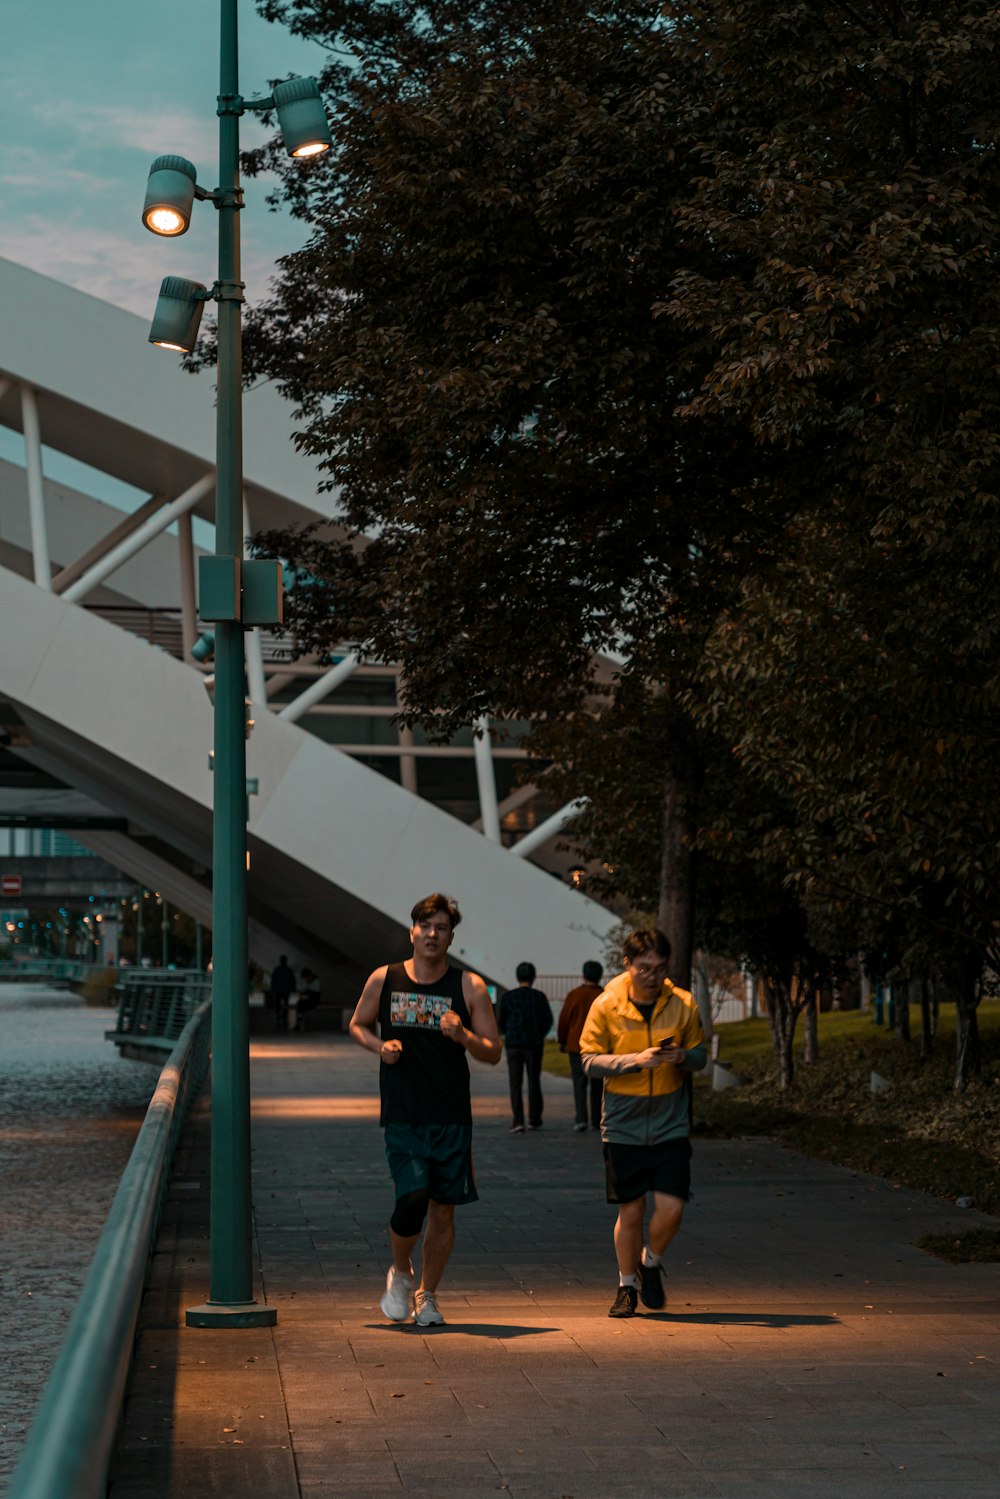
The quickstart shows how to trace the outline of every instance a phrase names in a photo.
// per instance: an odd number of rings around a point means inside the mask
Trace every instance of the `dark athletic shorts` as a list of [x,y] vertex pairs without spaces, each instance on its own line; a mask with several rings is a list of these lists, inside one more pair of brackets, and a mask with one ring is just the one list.
[[433,1201],[459,1205],[479,1200],[474,1180],[471,1148],[472,1124],[424,1125],[387,1124],[384,1131],[386,1155],[395,1186],[397,1199],[416,1192],[427,1192]]
[[605,1143],[603,1147],[606,1173],[607,1201],[613,1203],[631,1202],[651,1191],[670,1195],[688,1201],[691,1188],[691,1144],[688,1138],[682,1137],[651,1146]]

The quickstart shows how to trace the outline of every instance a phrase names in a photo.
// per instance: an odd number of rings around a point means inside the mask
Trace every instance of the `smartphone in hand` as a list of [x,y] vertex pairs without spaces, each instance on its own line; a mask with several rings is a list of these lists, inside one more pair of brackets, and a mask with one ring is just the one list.
[[675,1047],[676,1043],[675,1038],[669,1037],[659,1042],[658,1049],[662,1051],[672,1049]]

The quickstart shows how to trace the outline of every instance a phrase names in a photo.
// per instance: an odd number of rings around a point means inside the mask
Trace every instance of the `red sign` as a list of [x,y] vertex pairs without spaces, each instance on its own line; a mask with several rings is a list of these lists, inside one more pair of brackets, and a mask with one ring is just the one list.
[[0,878],[0,895],[5,896],[21,896],[22,892],[22,879],[20,875],[2,875]]

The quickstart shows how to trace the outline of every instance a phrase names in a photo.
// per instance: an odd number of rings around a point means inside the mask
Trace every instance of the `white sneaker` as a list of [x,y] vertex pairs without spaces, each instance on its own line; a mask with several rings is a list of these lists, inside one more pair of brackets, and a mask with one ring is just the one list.
[[386,1290],[380,1301],[381,1310],[386,1317],[394,1321],[405,1321],[410,1315],[413,1290],[413,1277],[401,1274],[394,1267],[390,1267],[386,1280]]
[[435,1294],[428,1291],[416,1291],[412,1320],[415,1325],[423,1327],[438,1325],[444,1325],[445,1321],[437,1305]]

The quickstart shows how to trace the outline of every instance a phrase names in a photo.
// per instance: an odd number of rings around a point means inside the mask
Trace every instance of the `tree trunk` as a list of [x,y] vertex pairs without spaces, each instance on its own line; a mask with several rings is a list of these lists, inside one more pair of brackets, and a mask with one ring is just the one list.
[[793,1045],[795,1022],[795,1014],[788,983],[769,976],[767,982],[767,1010],[779,1071],[779,1083],[782,1090],[787,1091],[793,1087],[795,1075]]
[[955,1092],[964,1092],[972,1078],[981,1076],[982,1064],[977,1009],[979,1001],[978,974],[974,976],[968,970],[962,974],[956,993],[956,1055]]
[[917,997],[920,1009],[921,1029],[920,1055],[922,1060],[929,1060],[933,1052],[934,1030],[932,1020],[929,978],[925,975],[922,979],[918,981],[919,989]]
[[903,1043],[909,1043],[911,1038],[910,1017],[909,1009],[911,981],[899,982],[892,986],[895,998],[895,1031],[897,1040]]
[[759,998],[763,1000],[764,1014],[768,1020],[771,1033],[773,1050],[776,1057],[780,1057],[779,1026],[774,1019],[775,1007],[778,1002],[774,996],[774,987],[765,975],[758,975],[756,981],[759,991]]
[[815,1065],[819,1056],[818,1029],[819,989],[811,982],[807,988],[804,1009],[804,1047],[803,1060],[806,1065]]
[[659,889],[658,924],[671,943],[671,978],[681,988],[690,989],[693,953],[694,903],[694,862],[692,848],[694,826],[690,811],[692,788],[668,765],[664,783],[662,837]]
[[707,975],[703,968],[699,967],[693,971],[691,988],[698,1008],[706,1041],[710,1040],[714,1032],[711,986]]
[[840,980],[835,986],[833,1008],[844,1010],[855,1010],[860,1008],[862,987],[860,963],[856,957],[851,957],[846,966],[846,970]]

